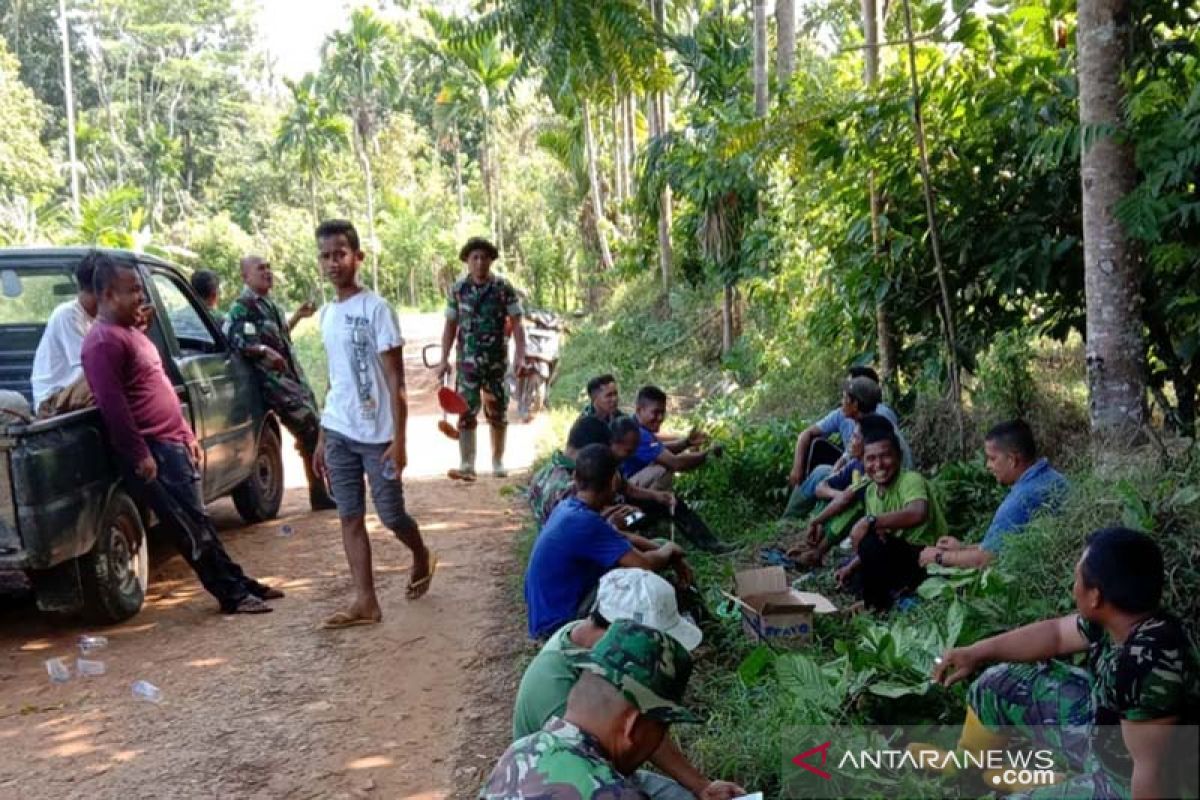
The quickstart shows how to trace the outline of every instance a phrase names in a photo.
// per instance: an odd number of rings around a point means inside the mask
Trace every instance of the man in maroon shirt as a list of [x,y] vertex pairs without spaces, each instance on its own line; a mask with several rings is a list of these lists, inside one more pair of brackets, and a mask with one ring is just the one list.
[[219,601],[223,613],[264,613],[272,610],[263,600],[283,597],[283,593],[249,578],[225,551],[206,512],[200,488],[199,447],[182,411],[172,384],[164,370],[156,347],[138,327],[145,298],[141,279],[135,267],[100,254],[92,283],[99,302],[98,318],[82,344],[82,366],[132,494],[155,511],[205,588]]

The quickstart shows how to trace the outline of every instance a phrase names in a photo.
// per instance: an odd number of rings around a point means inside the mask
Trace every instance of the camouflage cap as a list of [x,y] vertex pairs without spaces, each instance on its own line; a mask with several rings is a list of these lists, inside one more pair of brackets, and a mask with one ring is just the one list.
[[579,668],[596,674],[620,690],[627,700],[645,716],[666,723],[700,722],[700,718],[680,705],[692,670],[691,658],[683,645],[667,634],[628,620],[622,620],[613,623],[605,634],[590,651],[582,651],[570,657]]

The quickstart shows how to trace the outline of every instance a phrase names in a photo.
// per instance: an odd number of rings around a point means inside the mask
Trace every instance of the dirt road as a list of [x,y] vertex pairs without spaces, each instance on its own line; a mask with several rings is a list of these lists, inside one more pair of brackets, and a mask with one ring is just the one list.
[[[456,447],[437,432],[432,377],[418,366],[420,337],[438,329],[436,321],[405,318],[413,408],[406,487],[409,508],[442,562],[428,597],[410,604],[403,597],[410,561],[408,551],[370,516],[370,526],[384,620],[381,625],[334,632],[318,630],[320,619],[343,605],[349,585],[335,512],[308,513],[301,466],[293,458],[287,465],[289,487],[280,520],[243,528],[228,500],[211,507],[229,551],[251,573],[286,590],[272,615],[223,617],[178,556],[156,564],[146,608],[128,623],[101,631],[111,642],[98,656],[107,666],[106,675],[51,685],[42,662],[52,656],[71,656],[82,624],[43,617],[26,602],[0,601],[0,797],[339,798],[365,797],[427,799],[464,796],[496,746],[468,748],[477,727],[502,732],[508,721],[470,701],[488,681],[479,671],[494,662],[510,663],[522,644],[508,640],[510,653],[498,652],[490,627],[507,607],[506,585],[513,574],[511,540],[522,521],[515,499],[500,496],[506,482],[486,477],[470,487],[440,477],[456,460]],[[508,464],[527,467],[539,426],[511,425]],[[161,687],[165,700],[157,705],[133,700],[130,686],[140,678]],[[480,465],[490,464],[486,436],[481,436]],[[495,703],[512,702],[499,691]]]

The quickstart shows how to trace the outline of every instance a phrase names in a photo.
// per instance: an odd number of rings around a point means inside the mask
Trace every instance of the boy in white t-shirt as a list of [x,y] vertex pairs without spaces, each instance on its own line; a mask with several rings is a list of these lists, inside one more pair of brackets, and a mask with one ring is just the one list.
[[326,220],[315,229],[320,266],[336,290],[336,299],[321,310],[320,329],[329,364],[329,388],[321,421],[321,433],[313,461],[317,475],[328,478],[338,510],[355,596],[349,608],[331,615],[323,624],[327,629],[378,623],[382,616],[374,585],[371,550],[365,523],[365,473],[379,519],[412,551],[414,560],[406,595],[411,600],[426,594],[437,566],[437,559],[424,544],[417,523],[405,510],[401,477],[407,462],[406,449],[407,400],[401,338],[397,316],[382,298],[357,284],[357,272],[364,258],[356,228],[346,220]]

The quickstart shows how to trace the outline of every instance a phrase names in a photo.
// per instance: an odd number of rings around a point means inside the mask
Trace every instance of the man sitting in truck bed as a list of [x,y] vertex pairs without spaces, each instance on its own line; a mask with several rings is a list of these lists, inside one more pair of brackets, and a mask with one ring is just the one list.
[[165,373],[156,347],[137,326],[146,295],[135,266],[119,262],[101,253],[89,254],[95,265],[93,284],[98,300],[98,319],[83,342],[81,363],[131,493],[154,510],[207,591],[217,598],[223,613],[264,613],[272,610],[263,600],[282,598],[284,593],[249,578],[227,554],[204,507],[200,489],[199,446],[184,417],[172,383]]
[[51,314],[36,350],[31,377],[33,407],[38,417],[45,418],[90,406],[92,402],[92,395],[83,376],[81,353],[84,338],[94,323],[97,312],[97,298],[92,286],[97,254],[92,253],[82,259],[74,271],[77,288],[77,298],[58,305]]

